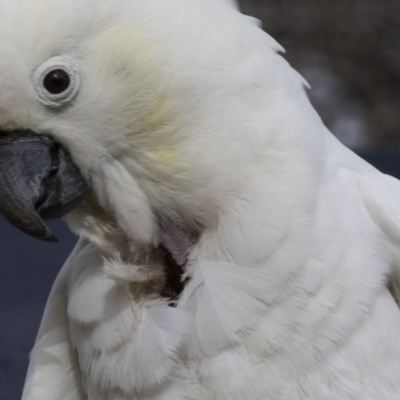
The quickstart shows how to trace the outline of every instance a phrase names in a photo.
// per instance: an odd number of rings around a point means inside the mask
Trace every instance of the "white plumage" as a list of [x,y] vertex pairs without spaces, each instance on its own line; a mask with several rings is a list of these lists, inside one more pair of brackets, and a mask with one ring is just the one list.
[[[397,180],[381,174],[342,145],[326,129],[308,101],[302,79],[277,52],[283,50],[249,18],[239,13],[233,3],[220,0],[5,0],[0,3],[0,128],[50,133],[68,149],[92,191],[66,220],[82,238],[54,284],[31,359],[23,400],[385,400],[400,398],[400,312],[393,295],[399,292],[400,186]],[[78,64],[81,83],[76,97],[67,108],[51,109],[40,100],[32,75],[52,57],[68,57]],[[159,245],[163,245],[177,259],[183,249],[189,252],[184,269],[185,289],[173,302],[161,294],[165,279],[164,257]]]

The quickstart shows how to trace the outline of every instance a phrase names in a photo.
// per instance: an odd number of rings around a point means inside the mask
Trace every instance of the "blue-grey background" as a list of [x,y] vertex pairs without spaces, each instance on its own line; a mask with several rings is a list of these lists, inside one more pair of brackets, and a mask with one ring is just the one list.
[[0,400],[16,400],[20,399],[28,362],[28,355],[33,345],[47,297],[57,273],[76,242],[76,237],[72,235],[62,221],[56,221],[49,224],[56,235],[60,240],[58,244],[42,242],[23,234],[13,227],[0,216]]
[[[313,88],[309,97],[326,124],[339,139],[384,172],[400,177],[400,17],[399,0],[239,0],[244,11],[262,20],[265,29],[287,49],[286,57],[294,67],[304,75]],[[51,227],[60,240],[59,244],[40,242],[19,232],[0,217],[0,400],[20,400],[21,393],[28,363],[28,354],[33,345],[47,297],[55,277],[77,240],[61,221],[51,222]]]

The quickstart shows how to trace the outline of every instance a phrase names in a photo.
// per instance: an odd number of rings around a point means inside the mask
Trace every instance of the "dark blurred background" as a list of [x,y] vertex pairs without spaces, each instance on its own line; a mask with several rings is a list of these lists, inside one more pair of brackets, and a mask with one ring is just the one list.
[[[265,30],[278,40],[287,50],[286,58],[311,84],[310,98],[326,124],[339,139],[384,172],[400,177],[400,0],[241,0],[242,11],[262,20]],[[52,229],[60,239],[60,244],[48,244],[27,237],[0,219],[0,316],[0,400],[20,400],[28,360],[28,354],[33,345],[47,296],[56,275],[73,246],[76,240],[61,222],[50,223]]]
[[0,400],[20,400],[28,362],[28,355],[33,346],[43,311],[45,303],[55,277],[74,246],[76,239],[68,230],[64,223],[60,221],[53,222],[49,224],[53,232],[60,240],[58,244],[42,242],[18,231],[0,216],[0,358]]
[[388,146],[397,145],[400,138],[400,0],[240,0],[244,13],[255,16],[263,22],[264,29],[276,39],[287,51],[285,57],[306,79],[312,87],[310,98],[326,124],[341,141],[350,147],[357,148],[369,146]]

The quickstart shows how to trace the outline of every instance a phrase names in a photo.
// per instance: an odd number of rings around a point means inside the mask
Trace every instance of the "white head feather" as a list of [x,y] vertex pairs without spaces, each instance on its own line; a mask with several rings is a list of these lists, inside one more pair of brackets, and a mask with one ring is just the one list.
[[[203,0],[161,2],[156,0],[132,1],[23,0],[16,2],[1,2],[0,31],[6,39],[0,42],[0,85],[7,88],[0,94],[0,127],[28,128],[38,133],[50,133],[67,146],[79,168],[90,184],[95,200],[134,243],[150,243],[156,240],[157,226],[160,220],[168,220],[189,229],[212,226],[251,173],[253,166],[268,155],[277,139],[286,141],[293,132],[287,125],[297,125],[302,118],[316,118],[306,98],[300,78],[277,53],[279,45],[225,1]],[[79,68],[80,86],[76,97],[68,107],[55,109],[40,101],[39,82],[35,81],[35,72],[45,64],[55,62],[53,57],[74,61]],[[83,206],[70,216],[71,223],[77,231],[105,239],[106,233],[89,232],[90,218],[96,218],[90,207]],[[284,121],[295,102],[293,121]]]

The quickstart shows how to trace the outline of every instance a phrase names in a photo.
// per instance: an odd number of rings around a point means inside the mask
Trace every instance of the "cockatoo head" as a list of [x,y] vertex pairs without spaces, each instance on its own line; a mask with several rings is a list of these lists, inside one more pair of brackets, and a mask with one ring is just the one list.
[[301,84],[276,53],[278,48],[270,38],[225,0],[175,0],[167,2],[158,0],[5,0],[0,2],[0,151],[3,159],[0,174],[2,211],[9,220],[30,234],[46,239],[52,238],[41,220],[67,214],[84,198],[68,218],[73,228],[104,241],[108,230],[115,229],[135,243],[155,243],[160,224],[173,224],[188,230],[199,230],[217,223],[218,216],[236,194],[273,141],[279,125],[279,115],[286,112],[280,106],[288,96],[281,94],[284,80],[298,81],[292,97],[299,96]]

